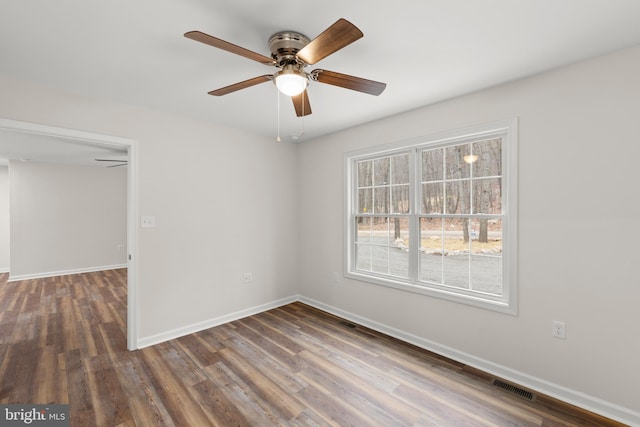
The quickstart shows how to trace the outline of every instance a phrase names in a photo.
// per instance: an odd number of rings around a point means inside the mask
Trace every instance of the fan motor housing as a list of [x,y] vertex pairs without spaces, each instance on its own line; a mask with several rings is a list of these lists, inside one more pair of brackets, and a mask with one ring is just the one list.
[[308,37],[300,33],[293,31],[282,31],[271,36],[269,40],[269,46],[272,58],[276,61],[278,65],[284,65],[288,63],[296,62],[296,53],[306,46],[311,41]]

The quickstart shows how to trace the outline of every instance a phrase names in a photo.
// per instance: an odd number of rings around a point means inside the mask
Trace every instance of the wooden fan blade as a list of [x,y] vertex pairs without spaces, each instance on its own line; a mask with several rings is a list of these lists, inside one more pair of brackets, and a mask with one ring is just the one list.
[[291,97],[293,102],[297,117],[300,117],[310,115],[312,112],[308,96],[307,89],[300,94]]
[[216,96],[220,96],[224,95],[243,89],[272,80],[274,75],[264,75],[250,79],[240,82],[218,89],[208,92],[208,94]]
[[198,31],[191,31],[184,34],[184,36],[190,39],[224,50],[244,57],[267,65],[275,65],[275,61],[271,58],[249,50],[223,40]]
[[315,69],[310,74],[311,79],[319,82],[353,90],[377,96],[381,94],[386,87],[385,83],[370,80],[358,77],[321,69]]
[[354,25],[348,21],[341,18],[314,39],[297,53],[296,56],[305,63],[310,65],[315,63],[344,47],[364,36],[363,33]]

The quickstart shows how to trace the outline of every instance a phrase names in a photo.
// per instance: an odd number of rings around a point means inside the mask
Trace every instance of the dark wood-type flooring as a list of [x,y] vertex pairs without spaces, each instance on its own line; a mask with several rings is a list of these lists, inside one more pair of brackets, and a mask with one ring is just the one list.
[[71,426],[275,426],[521,426],[620,425],[611,421],[541,396],[531,402],[494,386],[487,375],[366,328],[355,325],[299,302],[133,352],[126,351],[126,269],[6,283],[7,275],[0,275],[0,403],[69,403]]

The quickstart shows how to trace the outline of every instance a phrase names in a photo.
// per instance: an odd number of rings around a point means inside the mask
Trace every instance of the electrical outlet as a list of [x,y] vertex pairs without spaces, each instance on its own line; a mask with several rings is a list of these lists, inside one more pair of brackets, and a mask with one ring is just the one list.
[[243,274],[243,283],[248,283],[252,282],[252,273],[248,272]]
[[141,219],[141,227],[144,228],[155,228],[155,216],[142,216]]
[[562,339],[566,339],[566,325],[564,322],[558,321],[552,321],[552,336],[558,338]]

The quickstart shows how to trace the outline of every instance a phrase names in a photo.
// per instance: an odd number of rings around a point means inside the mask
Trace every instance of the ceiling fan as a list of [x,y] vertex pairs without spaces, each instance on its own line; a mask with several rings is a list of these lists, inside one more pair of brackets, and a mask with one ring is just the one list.
[[128,165],[128,160],[108,159],[100,159],[96,158],[95,161],[100,162],[111,162],[115,163],[108,166],[105,167],[110,168],[124,166]]
[[271,36],[268,43],[271,52],[270,58],[199,31],[190,31],[183,35],[188,38],[244,57],[279,69],[273,74],[268,74],[246,80],[208,92],[210,95],[221,96],[265,82],[274,81],[280,92],[291,97],[298,118],[312,113],[307,92],[308,81],[315,81],[378,96],[385,90],[387,84],[362,78],[321,69],[306,72],[303,68],[316,63],[362,37],[363,33],[354,25],[345,19],[340,19],[312,40],[300,33],[292,31],[282,31]]

